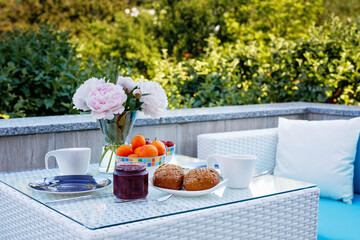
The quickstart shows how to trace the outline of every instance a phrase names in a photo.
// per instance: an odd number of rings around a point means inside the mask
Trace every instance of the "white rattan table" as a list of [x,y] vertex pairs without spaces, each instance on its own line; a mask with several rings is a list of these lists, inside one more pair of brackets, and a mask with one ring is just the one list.
[[[148,197],[149,201],[122,203],[115,203],[114,198],[111,194],[101,197],[46,203],[54,200],[75,197],[35,192],[26,186],[30,181],[59,174],[57,169],[45,170],[45,169],[6,173],[0,173],[0,239],[169,239],[316,239],[318,208],[319,190],[314,184],[306,183],[270,175],[254,178],[249,188],[243,189],[231,189],[224,187],[211,194],[198,197],[180,197],[176,196],[162,203],[151,200],[166,195],[150,187]],[[201,161],[196,159],[177,155],[172,161],[184,166],[191,166],[192,161]],[[112,180],[112,175],[97,173],[97,165],[92,164],[90,173],[104,176]],[[91,194],[101,194],[113,191],[111,187]]]

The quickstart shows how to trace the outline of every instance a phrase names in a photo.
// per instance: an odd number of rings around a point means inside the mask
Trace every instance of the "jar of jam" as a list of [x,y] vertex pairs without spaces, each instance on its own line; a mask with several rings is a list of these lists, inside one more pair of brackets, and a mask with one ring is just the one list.
[[113,176],[113,192],[116,197],[120,199],[137,199],[146,197],[148,193],[148,173],[146,169],[146,164],[139,162],[121,162],[115,165],[115,170]]

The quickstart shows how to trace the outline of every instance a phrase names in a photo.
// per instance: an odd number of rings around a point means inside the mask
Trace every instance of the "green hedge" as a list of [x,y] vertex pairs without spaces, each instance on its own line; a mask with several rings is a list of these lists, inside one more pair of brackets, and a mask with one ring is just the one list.
[[277,38],[267,45],[260,46],[256,43],[246,44],[242,41],[223,45],[216,37],[208,38],[209,46],[206,54],[197,59],[192,59],[174,64],[169,60],[158,61],[155,79],[167,89],[171,108],[185,108],[257,103],[289,102],[294,101],[322,102],[348,104],[360,104],[360,18],[356,21],[349,21],[343,24],[338,18],[334,18],[320,27],[311,26],[308,39],[288,40]]
[[[76,112],[72,109],[71,98],[78,85],[91,77],[106,77],[113,81],[117,75],[130,75],[137,79],[155,80],[164,86],[169,96],[170,108],[183,108],[271,102],[305,101],[350,104],[359,104],[359,49],[360,18],[345,20],[343,10],[341,20],[336,17],[329,17],[329,9],[340,4],[337,0],[256,0],[186,0],[130,1],[126,4],[122,1],[104,0],[100,1],[84,0],[66,0],[62,1],[42,0],[26,1],[10,0],[0,2],[0,114],[6,114],[12,117],[66,114]],[[56,27],[45,25],[38,27],[37,23],[54,23]]]
[[0,42],[0,105],[1,113],[16,117],[23,116],[33,116],[62,114],[71,112],[71,103],[72,97],[79,80],[85,77],[80,69],[80,62],[76,61],[75,53],[75,47],[69,43],[69,37],[67,32],[59,32],[55,29],[49,26],[42,26],[39,31],[27,30],[16,30],[2,34]]

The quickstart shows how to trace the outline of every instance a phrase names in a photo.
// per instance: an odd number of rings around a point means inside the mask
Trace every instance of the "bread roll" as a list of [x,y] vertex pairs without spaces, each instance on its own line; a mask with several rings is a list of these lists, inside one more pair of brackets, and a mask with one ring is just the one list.
[[211,168],[203,167],[205,168],[198,168],[190,170],[185,176],[183,182],[184,189],[188,191],[193,191],[204,190],[209,189],[217,185],[220,181],[220,177],[217,171]]
[[184,172],[182,168],[179,166],[172,164],[164,164],[157,168],[153,176],[153,185],[156,186],[164,188],[178,190],[182,189],[182,185],[184,176]]

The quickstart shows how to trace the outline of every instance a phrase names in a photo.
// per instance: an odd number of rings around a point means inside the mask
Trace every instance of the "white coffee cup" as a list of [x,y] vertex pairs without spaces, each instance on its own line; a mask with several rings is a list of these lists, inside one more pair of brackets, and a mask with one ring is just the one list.
[[48,170],[48,161],[50,156],[54,156],[59,167],[61,175],[84,175],[87,173],[89,166],[91,155],[91,148],[63,148],[65,149],[60,149],[48,152],[45,156],[45,166]]
[[215,161],[218,163],[221,173],[221,174],[224,179],[228,178],[227,186],[231,188],[247,188],[250,184],[255,168],[255,161],[258,157],[251,155],[224,155],[214,154],[208,156],[207,161],[207,166],[214,169]]

